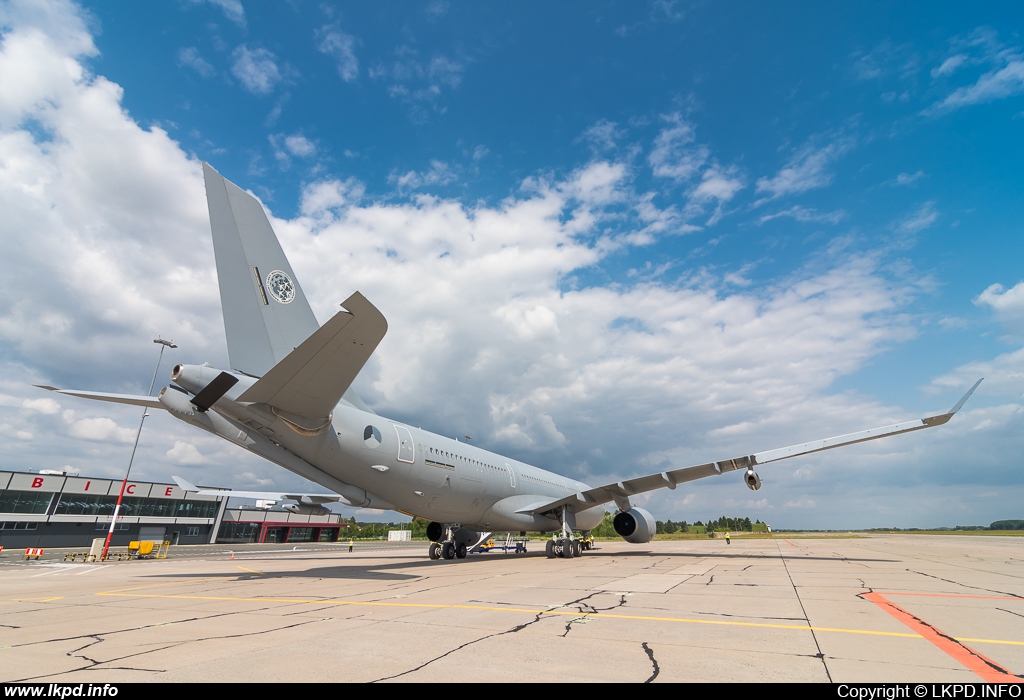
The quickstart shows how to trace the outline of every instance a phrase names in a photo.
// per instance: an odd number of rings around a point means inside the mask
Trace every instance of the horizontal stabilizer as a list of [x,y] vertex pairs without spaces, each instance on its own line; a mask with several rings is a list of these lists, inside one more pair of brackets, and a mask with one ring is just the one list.
[[54,387],[42,385],[34,385],[40,388],[59,393],[88,399],[101,401],[163,409],[164,407],[156,397],[98,392],[94,392],[73,390],[64,390]]
[[199,487],[178,476],[172,476],[173,481],[184,491],[197,493],[199,495],[207,495],[279,501],[284,500],[293,500],[306,505],[321,505],[329,503],[339,503],[350,505],[346,498],[336,494],[317,494],[274,492],[240,491],[225,489],[212,489]]
[[238,397],[237,401],[245,403],[262,403],[299,416],[314,418],[324,418],[330,414],[386,333],[388,324],[382,314],[357,291],[343,303],[344,310],[338,313],[272,368],[260,379]]

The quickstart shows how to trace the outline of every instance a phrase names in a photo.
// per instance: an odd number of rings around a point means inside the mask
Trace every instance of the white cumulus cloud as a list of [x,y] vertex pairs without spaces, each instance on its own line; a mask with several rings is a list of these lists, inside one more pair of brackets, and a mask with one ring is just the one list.
[[263,48],[250,49],[244,44],[239,46],[233,51],[231,71],[247,90],[253,94],[264,95],[271,93],[279,82],[283,79],[283,73],[279,66],[277,57],[271,52]]
[[761,177],[756,184],[757,193],[766,193],[772,199],[827,186],[833,181],[834,176],[829,167],[853,146],[853,140],[846,138],[839,138],[823,146],[817,146],[811,143],[806,144],[797,151],[786,165],[773,177]]
[[359,74],[359,62],[355,52],[356,39],[351,35],[344,33],[335,25],[328,25],[316,31],[317,50],[330,56],[334,59],[340,77],[346,82],[351,82],[357,79]]

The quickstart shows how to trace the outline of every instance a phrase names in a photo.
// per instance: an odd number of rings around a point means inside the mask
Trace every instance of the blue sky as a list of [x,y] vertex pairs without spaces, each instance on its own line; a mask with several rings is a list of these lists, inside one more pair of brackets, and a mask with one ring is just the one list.
[[[137,417],[132,410],[40,396],[31,383],[144,392],[155,360],[152,336],[173,337],[181,346],[173,361],[226,363],[199,159],[262,199],[321,321],[356,288],[382,309],[392,329],[357,385],[377,412],[445,434],[471,434],[480,445],[594,483],[758,451],[946,410],[980,375],[987,379],[962,415],[943,429],[764,467],[762,491],[750,493],[737,478],[654,495],[644,502],[660,518],[695,520],[741,513],[784,527],[933,526],[1021,517],[1024,306],[1021,161],[1024,108],[1022,12],[1015,4],[892,4],[596,2],[537,5],[464,3],[256,4],[183,0],[159,5],[0,2],[0,228],[9,284],[0,306],[0,435],[8,467],[37,469],[65,466],[116,476],[123,469]],[[157,415],[148,422],[136,468],[141,479],[172,475],[239,487],[301,487],[295,477]]]

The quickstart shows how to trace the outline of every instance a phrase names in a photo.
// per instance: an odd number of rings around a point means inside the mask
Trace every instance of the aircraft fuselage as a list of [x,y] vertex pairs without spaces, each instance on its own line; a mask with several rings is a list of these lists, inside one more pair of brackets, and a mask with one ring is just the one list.
[[[341,402],[335,409],[330,421],[315,425],[262,404],[241,403],[235,400],[257,380],[244,374],[230,372],[239,381],[205,413],[196,407],[185,393],[169,386],[160,393],[160,400],[174,416],[217,435],[344,496],[350,505],[399,511],[437,522],[454,523],[483,531],[549,531],[561,528],[559,519],[528,512],[530,506],[587,490],[586,484],[466,443],[394,421]],[[173,381],[188,392],[197,393],[222,372],[209,366],[176,366]],[[575,529],[590,530],[603,520],[603,509],[593,508],[575,513]]]

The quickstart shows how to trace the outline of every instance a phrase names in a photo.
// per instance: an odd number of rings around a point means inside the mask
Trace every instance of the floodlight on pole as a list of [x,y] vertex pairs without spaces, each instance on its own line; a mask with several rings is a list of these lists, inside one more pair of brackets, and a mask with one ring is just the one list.
[[[130,472],[141,434],[145,418],[149,416],[148,408],[144,408],[137,431],[133,447],[124,478],[120,490],[105,542],[101,557],[101,561],[106,559],[118,515],[121,508]],[[160,345],[160,351],[147,396],[151,396],[162,359],[163,352],[168,347],[173,349],[178,347],[172,342],[159,337],[152,342]]]

